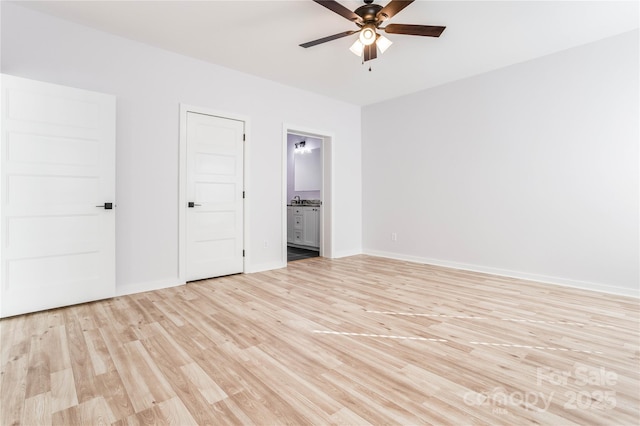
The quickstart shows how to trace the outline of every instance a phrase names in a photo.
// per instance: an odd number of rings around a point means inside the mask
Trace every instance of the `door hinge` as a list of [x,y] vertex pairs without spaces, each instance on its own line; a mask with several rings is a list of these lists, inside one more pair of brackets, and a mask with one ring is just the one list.
[[245,250],[242,251],[242,256],[245,257]]
[[246,134],[243,134],[243,141],[246,141]]
[[245,199],[245,191],[243,191],[242,196],[243,199]]

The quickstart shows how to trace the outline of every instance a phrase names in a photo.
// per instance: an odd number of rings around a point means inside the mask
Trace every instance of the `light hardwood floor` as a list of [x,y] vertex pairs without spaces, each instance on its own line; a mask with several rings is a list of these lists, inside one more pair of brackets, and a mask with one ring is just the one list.
[[333,260],[317,258],[294,262],[287,269],[201,281],[183,286],[1,320],[1,352],[0,425],[87,424],[201,424],[453,424],[572,424],[637,425],[639,421],[639,332],[638,300],[488,275],[365,256]]

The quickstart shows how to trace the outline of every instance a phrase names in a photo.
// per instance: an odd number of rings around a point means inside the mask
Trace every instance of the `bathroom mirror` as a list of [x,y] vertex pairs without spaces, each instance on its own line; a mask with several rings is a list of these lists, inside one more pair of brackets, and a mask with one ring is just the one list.
[[294,161],[294,187],[295,191],[317,191],[321,190],[321,148],[316,148],[307,153],[299,154],[295,154]]

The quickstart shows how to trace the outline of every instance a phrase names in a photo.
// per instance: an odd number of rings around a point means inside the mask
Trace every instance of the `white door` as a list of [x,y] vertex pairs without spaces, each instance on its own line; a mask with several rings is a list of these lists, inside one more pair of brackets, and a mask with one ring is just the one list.
[[186,220],[186,280],[191,281],[243,272],[243,158],[244,122],[203,114],[187,112],[187,159]]
[[1,171],[0,234],[2,238],[0,261],[1,292],[0,315],[4,317],[110,297],[115,294],[115,210],[104,208],[105,203],[115,203],[115,97],[108,95],[3,75],[0,79],[1,100]]

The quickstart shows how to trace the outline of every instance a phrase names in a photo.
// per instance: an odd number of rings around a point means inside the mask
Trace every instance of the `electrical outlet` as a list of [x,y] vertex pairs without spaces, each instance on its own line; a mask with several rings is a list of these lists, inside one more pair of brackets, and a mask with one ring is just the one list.
[[395,233],[391,233],[391,240],[395,242],[396,240],[397,242],[397,233],[393,232]]

